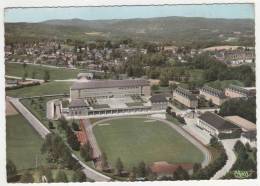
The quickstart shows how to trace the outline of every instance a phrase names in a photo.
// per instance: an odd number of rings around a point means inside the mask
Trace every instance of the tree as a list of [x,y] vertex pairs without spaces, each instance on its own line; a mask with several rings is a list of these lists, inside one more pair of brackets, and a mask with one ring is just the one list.
[[120,158],[118,158],[116,162],[116,175],[122,176],[121,175],[121,174],[123,170],[124,169],[123,164]]
[[24,73],[22,79],[24,81],[25,81],[28,75],[27,71],[24,71]]
[[32,79],[35,79],[36,75],[36,72],[34,70],[32,73]]
[[219,145],[219,142],[217,138],[213,136],[210,140],[210,146],[211,146],[215,147]]
[[109,167],[107,159],[107,156],[105,152],[103,152],[101,156],[101,166],[103,170],[107,169]]
[[48,70],[46,70],[45,69],[43,78],[46,83],[50,78],[50,75]]
[[45,182],[49,183],[54,182],[54,181],[53,177],[52,172],[49,168],[44,167],[40,169],[40,177],[39,175],[40,179],[39,181],[41,182]]
[[180,166],[179,166],[176,171],[175,171],[173,175],[175,181],[176,180],[189,180],[190,177],[189,176],[188,172],[185,170]]
[[160,79],[160,86],[165,86],[163,87],[169,86],[169,78],[167,74],[164,73],[166,72],[161,72]]
[[75,182],[86,182],[87,181],[87,177],[86,176],[82,171],[78,170],[74,172],[72,177],[72,181]]
[[199,171],[202,167],[200,163],[194,163],[193,168],[193,173],[195,173]]
[[209,107],[213,107],[214,105],[212,101],[212,100],[211,98],[208,102]]
[[55,128],[52,122],[50,121],[49,120],[48,125],[49,129],[54,129]]
[[26,171],[21,177],[20,182],[23,183],[33,183],[34,181],[34,179],[32,175],[29,171]]
[[87,142],[87,143],[81,146],[80,149],[80,154],[82,158],[86,161],[88,161],[92,160],[93,150],[89,142]]
[[67,141],[71,148],[76,151],[80,150],[80,144],[78,140],[76,135],[73,133],[69,134],[67,137]]
[[238,153],[241,153],[246,152],[246,149],[243,143],[239,140],[238,140],[234,146],[234,150]]
[[68,182],[68,179],[66,173],[63,171],[59,170],[55,178],[55,182],[64,182],[62,183],[67,182]]
[[79,131],[80,130],[78,125],[74,120],[72,123],[72,127],[74,131]]
[[138,178],[139,177],[146,177],[146,166],[144,162],[145,161],[141,161],[138,166],[137,171]]
[[135,181],[136,179],[137,172],[137,168],[134,166],[132,169],[132,170],[129,175],[129,180],[131,181]]
[[7,176],[7,180],[9,180],[16,176],[17,174],[17,170],[15,165],[12,161],[8,159],[7,162],[6,166]]

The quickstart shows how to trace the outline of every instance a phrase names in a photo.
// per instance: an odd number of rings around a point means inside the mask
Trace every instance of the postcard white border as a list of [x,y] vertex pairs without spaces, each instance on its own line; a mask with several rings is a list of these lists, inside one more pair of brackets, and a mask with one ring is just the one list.
[[[255,33],[260,33],[259,25],[260,9],[260,2],[257,2],[257,0],[127,0],[72,0],[53,0],[49,1],[45,0],[2,0],[0,3],[0,72],[0,79],[1,77],[0,86],[1,86],[0,93],[0,139],[1,144],[0,161],[0,184],[3,185],[7,184],[5,176],[6,176],[5,161],[6,161],[5,138],[5,90],[4,75],[5,71],[4,64],[4,8],[27,7],[67,7],[74,6],[72,7],[81,6],[114,6],[137,5],[161,5],[184,4],[206,4],[239,3],[255,3],[255,18],[256,28]],[[248,186],[257,185],[257,181],[259,184],[259,172],[260,166],[258,162],[258,179],[252,180],[220,180],[190,181],[174,181],[146,182],[113,182],[77,183],[69,183],[65,185],[95,185],[101,186],[105,184],[113,186],[129,185],[144,186],[158,185],[163,186],[205,186],[218,186],[222,185],[229,186]],[[258,57],[260,56],[259,49],[259,34],[256,34],[256,82],[257,90],[260,86],[260,81],[258,73],[260,72],[259,66],[259,62]],[[257,91],[257,105],[260,105],[259,91]],[[257,119],[257,130],[259,131],[260,123]],[[53,183],[50,185],[64,185],[63,183]],[[256,157],[259,163],[259,151]],[[257,116],[259,116],[259,109],[257,106]],[[44,184],[33,184],[36,185],[46,185]],[[16,184],[8,184],[9,185],[18,185]],[[258,144],[258,150],[260,145]]]

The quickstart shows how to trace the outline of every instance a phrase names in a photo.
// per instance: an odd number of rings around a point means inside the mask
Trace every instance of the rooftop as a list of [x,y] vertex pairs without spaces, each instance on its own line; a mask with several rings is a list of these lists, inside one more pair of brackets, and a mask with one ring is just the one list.
[[127,79],[129,80],[93,80],[85,82],[74,82],[71,88],[73,90],[87,89],[104,88],[124,87],[142,86],[149,86],[149,82],[147,80],[141,79],[136,80],[132,79]]
[[168,162],[164,161],[160,161],[158,162],[154,162],[150,167],[150,168],[153,173],[162,174],[173,174],[177,169],[177,168],[181,166],[183,169],[187,170],[191,170],[193,167],[194,166],[190,163],[185,163],[179,164],[181,163],[173,164],[169,164]]
[[75,99],[71,101],[69,107],[86,107],[87,105],[84,100],[85,99]]
[[191,100],[197,100],[196,96],[191,93],[188,89],[185,89],[179,86],[175,89],[175,92],[179,93],[188,98]]
[[219,130],[234,129],[236,129],[241,128],[237,126],[226,120],[220,116],[214,113],[210,112],[206,112],[200,116],[199,115],[199,119],[203,120],[204,121],[215,128]]
[[204,86],[205,87],[201,88],[201,90],[206,92],[212,95],[216,96],[220,98],[225,98],[225,95],[223,91],[218,89],[212,88],[214,87]]
[[161,102],[167,102],[167,100],[165,96],[160,94],[155,94],[157,95],[153,95],[150,99],[150,100],[152,103]]
[[238,126],[242,128],[247,131],[252,131],[256,130],[256,124],[254,124],[254,123],[243,118],[239,116],[235,115],[236,116],[226,116],[225,119]]

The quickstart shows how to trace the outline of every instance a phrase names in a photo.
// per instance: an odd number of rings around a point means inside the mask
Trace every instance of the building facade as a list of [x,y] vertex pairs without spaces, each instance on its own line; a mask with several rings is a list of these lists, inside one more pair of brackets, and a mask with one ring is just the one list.
[[214,113],[209,112],[205,112],[205,113],[198,117],[196,125],[203,130],[204,130],[209,133],[209,134],[218,138],[220,134],[231,134],[235,131],[239,130],[240,128],[237,126],[226,120],[220,116]]
[[94,81],[79,82],[75,82],[70,89],[70,98],[71,100],[75,99],[84,98],[82,99],[95,97],[96,98],[104,98],[119,97],[136,95],[143,96],[150,96],[151,94],[150,86],[148,81],[144,80],[92,80]]
[[204,97],[207,101],[211,100],[213,104],[217,105],[218,106],[219,106],[224,103],[227,99],[223,91],[207,86],[204,86],[204,87],[200,89],[200,95],[204,96]]
[[243,98],[255,96],[256,91],[254,91],[256,90],[252,88],[250,89],[246,88],[237,86],[235,85],[230,85],[229,87],[225,89],[225,96],[232,98]]
[[175,100],[186,106],[190,108],[197,108],[198,106],[198,100],[195,95],[194,95],[188,90],[181,87],[178,87],[174,90],[173,95],[173,100]]

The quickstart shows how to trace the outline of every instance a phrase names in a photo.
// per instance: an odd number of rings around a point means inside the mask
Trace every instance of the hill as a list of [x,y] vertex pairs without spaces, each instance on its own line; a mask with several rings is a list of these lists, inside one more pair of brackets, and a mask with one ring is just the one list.
[[35,38],[64,39],[78,39],[82,40],[105,39],[115,40],[116,39],[129,38],[146,41],[152,41],[156,42],[161,41],[171,41],[177,44],[184,43],[188,43],[204,41],[208,42],[229,43],[234,44],[234,42],[247,42],[249,46],[254,44],[254,20],[250,19],[221,19],[181,17],[161,17],[157,18],[134,19],[96,20],[83,20],[79,19],[61,20],[51,20],[38,23],[5,23],[5,32],[7,40],[19,37]]

